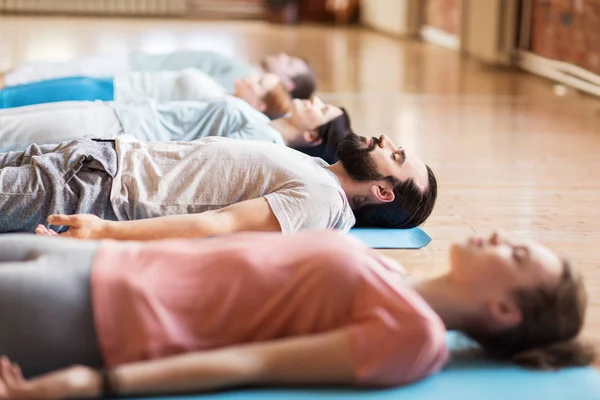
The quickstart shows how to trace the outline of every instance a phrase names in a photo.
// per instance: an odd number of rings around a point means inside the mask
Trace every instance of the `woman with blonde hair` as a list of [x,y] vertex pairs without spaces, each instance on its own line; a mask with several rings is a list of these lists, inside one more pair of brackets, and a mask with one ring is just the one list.
[[587,299],[581,275],[568,263],[540,244],[521,241],[499,233],[451,245],[449,273],[430,279],[409,284],[399,264],[347,235],[325,231],[286,235],[270,233],[246,233],[195,240],[169,240],[144,242],[92,241],[9,235],[0,237],[0,355],[0,399],[48,399],[200,392],[249,385],[338,385],[362,387],[398,386],[413,383],[440,371],[450,358],[444,335],[448,329],[461,331],[479,343],[490,356],[532,367],[553,368],[591,363],[594,352],[576,341],[584,322]]

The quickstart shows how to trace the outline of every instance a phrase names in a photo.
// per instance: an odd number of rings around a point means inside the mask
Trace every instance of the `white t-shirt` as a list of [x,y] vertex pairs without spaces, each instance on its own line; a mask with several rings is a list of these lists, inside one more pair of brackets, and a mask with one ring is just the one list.
[[265,197],[279,222],[283,233],[287,234],[310,229],[334,229],[346,232],[354,225],[355,219],[345,194],[337,178],[326,168],[327,164],[319,158],[314,158],[289,148],[265,142],[237,140],[219,137],[211,137],[191,142],[139,142],[134,138],[124,135],[117,138],[118,170],[113,182],[111,194],[111,203],[119,220],[134,220],[169,215],[197,213],[218,209],[247,200]]
[[149,98],[160,102],[175,101],[204,101],[222,97],[226,95],[227,91],[211,77],[195,68],[187,68],[180,71],[169,71],[147,72],[137,71],[124,73],[116,75],[114,79],[114,101],[119,102],[134,102],[144,98]]
[[229,92],[233,92],[235,88],[234,83],[235,79],[250,75],[256,71],[256,68],[239,58],[230,56],[213,51],[191,50],[181,50],[163,54],[154,54],[139,52],[134,52],[129,55],[128,62],[130,70],[135,71],[147,71],[151,72],[162,71],[176,71],[192,67],[197,69],[208,75],[212,78]]

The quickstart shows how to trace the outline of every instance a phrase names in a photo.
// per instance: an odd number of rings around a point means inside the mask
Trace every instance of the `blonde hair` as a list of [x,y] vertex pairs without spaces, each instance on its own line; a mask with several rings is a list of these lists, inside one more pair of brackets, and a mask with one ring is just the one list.
[[266,106],[265,113],[269,118],[274,119],[279,118],[288,113],[290,109],[291,105],[291,97],[287,90],[285,89],[284,84],[280,82],[270,91],[264,96],[262,100]]
[[573,270],[569,262],[563,259],[563,272],[558,285],[552,288],[544,287],[514,292],[514,298],[522,313],[522,321],[518,326],[499,332],[491,332],[481,327],[474,327],[464,332],[481,345],[484,351],[494,358],[509,360],[527,368],[556,369],[562,367],[587,365],[593,362],[595,357],[594,347],[576,340],[583,326],[587,301],[587,295],[581,274]]

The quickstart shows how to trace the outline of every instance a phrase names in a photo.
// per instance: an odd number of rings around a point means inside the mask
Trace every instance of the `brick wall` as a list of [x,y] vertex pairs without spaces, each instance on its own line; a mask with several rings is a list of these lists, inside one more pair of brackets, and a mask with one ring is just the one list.
[[534,0],[532,21],[531,52],[555,60],[571,63],[600,75],[600,0]]

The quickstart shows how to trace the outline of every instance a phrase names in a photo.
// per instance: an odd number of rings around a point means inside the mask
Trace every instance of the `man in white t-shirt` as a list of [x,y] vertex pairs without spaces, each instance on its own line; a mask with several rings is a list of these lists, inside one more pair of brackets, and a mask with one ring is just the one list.
[[[239,139],[264,141],[292,147],[311,155],[320,157],[329,163],[336,163],[335,152],[338,143],[350,129],[350,119],[343,109],[324,104],[316,96],[311,102],[297,99],[292,102],[290,115],[273,121],[244,101],[235,97],[227,96],[202,102],[171,102],[159,103],[149,99],[131,103],[109,102],[62,102],[0,110],[0,150],[5,151],[23,150],[30,144],[54,144],[87,136],[94,139],[113,139],[120,134],[127,134],[141,141],[190,141],[210,136],[218,136]],[[306,103],[326,111],[324,123],[318,126],[312,124]]]
[[[387,137],[366,138],[350,133],[339,143],[337,151],[340,161],[332,165],[289,148],[270,143],[211,137],[191,142],[140,142],[125,135],[108,142],[84,138],[56,146],[30,146],[25,152],[0,154],[0,232],[30,231],[38,224],[49,222],[53,228],[67,236],[84,238],[153,239],[172,237],[203,237],[242,231],[279,231],[287,233],[316,229],[348,230],[355,224],[386,227],[411,227],[422,223],[432,211],[437,193],[436,182],[432,172],[418,157],[407,150],[395,147]],[[315,125],[323,125],[331,110],[312,103],[303,102],[298,114]],[[52,230],[38,225],[37,234],[52,234]]]

